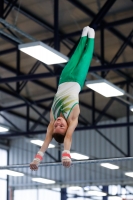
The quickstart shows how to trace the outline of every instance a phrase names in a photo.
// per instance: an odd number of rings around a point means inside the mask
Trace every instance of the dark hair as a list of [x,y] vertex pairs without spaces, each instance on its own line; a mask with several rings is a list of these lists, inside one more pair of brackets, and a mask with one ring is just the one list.
[[60,133],[55,133],[54,132],[53,137],[58,143],[63,143],[64,141],[65,135],[61,135]]

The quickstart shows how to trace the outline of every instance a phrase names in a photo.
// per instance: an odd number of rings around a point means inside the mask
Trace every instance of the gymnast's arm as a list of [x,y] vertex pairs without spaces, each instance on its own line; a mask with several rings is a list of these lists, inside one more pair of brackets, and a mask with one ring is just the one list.
[[52,114],[50,111],[50,122],[47,128],[46,136],[42,146],[41,147],[34,159],[33,162],[30,163],[30,169],[35,170],[39,169],[38,168],[39,163],[40,163],[43,158],[43,156],[49,145],[52,139],[53,129],[54,119]]
[[71,161],[70,152],[72,141],[72,136],[76,127],[77,127],[79,114],[80,112],[79,105],[77,105],[73,110],[73,112],[68,121],[68,127],[65,138],[64,139],[64,151],[62,153],[62,162],[63,166],[68,167],[72,166],[71,165]]

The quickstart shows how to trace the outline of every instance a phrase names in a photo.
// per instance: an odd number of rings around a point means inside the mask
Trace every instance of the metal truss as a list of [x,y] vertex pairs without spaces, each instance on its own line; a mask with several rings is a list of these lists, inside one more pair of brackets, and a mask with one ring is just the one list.
[[[32,134],[44,134],[44,131],[33,131],[39,124],[47,127],[48,121],[44,116],[49,112],[51,103],[48,107],[41,104],[41,102],[52,101],[53,97],[42,99],[35,101],[28,99],[24,97],[20,94],[23,89],[26,85],[28,81],[32,81],[32,82],[40,87],[45,88],[54,93],[56,92],[56,88],[51,87],[47,84],[40,81],[37,79],[45,78],[56,77],[58,82],[58,78],[62,69],[61,65],[56,65],[54,72],[49,69],[47,65],[43,65],[50,71],[48,73],[36,74],[33,73],[37,70],[41,63],[38,61],[34,64],[28,74],[24,74],[24,73],[20,71],[20,53],[17,49],[17,45],[22,42],[11,30],[12,29],[22,34],[26,37],[31,40],[35,40],[33,37],[23,32],[3,20],[10,14],[12,8],[18,9],[17,0],[11,1],[5,0],[0,2],[0,11],[1,23],[6,26],[9,33],[5,32],[2,29],[1,32],[0,37],[14,45],[14,48],[9,49],[1,51],[0,55],[10,54],[8,53],[16,52],[17,57],[16,62],[16,69],[13,68],[1,62],[0,61],[0,66],[16,75],[15,77],[1,78],[0,83],[4,83],[8,86],[9,90],[2,87],[0,87],[0,90],[5,93],[23,101],[23,103],[17,105],[5,107],[6,108],[0,107],[0,111],[7,112],[23,118],[27,120],[26,127],[26,132],[13,132],[6,135],[8,136],[12,136]],[[133,30],[127,38],[121,33],[114,28],[116,26],[133,22],[133,17],[123,19],[113,22],[108,23],[103,19],[112,6],[117,0],[108,0],[100,10],[97,15],[84,5],[78,1],[74,0],[73,1],[67,0],[72,4],[82,11],[87,15],[93,19],[89,26],[93,27],[97,31],[101,30],[101,56],[97,55],[101,63],[101,66],[90,68],[89,72],[92,73],[100,72],[104,79],[111,69],[121,76],[124,77],[125,81],[117,83],[116,84],[124,85],[125,83],[128,87],[127,92],[129,92],[129,86],[133,81],[131,77],[121,71],[120,69],[130,68],[133,66],[133,62],[125,63],[115,64],[117,60],[124,51],[127,46],[133,47],[133,43],[130,41],[133,36]],[[95,106],[95,94],[96,93],[92,92],[92,105],[85,104],[84,102],[80,102],[80,105],[92,111],[92,123],[88,122],[82,115],[81,117],[80,124],[85,125],[76,129],[79,130],[95,129],[102,137],[102,133],[98,129],[104,128],[119,127],[127,127],[128,143],[129,149],[127,150],[127,154],[120,152],[124,155],[130,155],[130,147],[129,143],[130,137],[129,127],[133,125],[133,123],[129,122],[129,107],[128,103],[129,98],[127,97],[127,102],[117,98],[111,98],[102,111],[98,110]],[[80,35],[82,31],[78,31],[71,33],[67,34],[63,33],[59,30],[58,17],[58,10],[59,2],[54,0],[54,26],[52,26],[45,21],[38,17],[33,13],[22,7],[19,10],[19,12],[31,20],[53,33],[55,37],[44,40],[44,42],[54,42],[54,48],[58,50],[60,49],[60,42],[64,43],[66,42],[75,46],[70,50],[69,56],[72,54],[77,44],[75,44],[71,37]],[[106,125],[96,125],[101,119],[104,116],[115,121],[116,118],[108,114],[107,115],[107,111],[115,100],[127,107],[127,123]],[[106,29],[121,40],[123,41],[123,44],[118,51],[110,63],[106,62],[104,56],[104,30]],[[27,108],[27,116],[23,116],[14,112],[15,111],[10,111],[24,106],[28,107]],[[32,119],[29,115],[30,108],[33,109],[40,117],[36,120]],[[16,91],[7,83],[16,82]],[[36,106],[44,110],[43,113],[38,112],[37,108],[34,106]],[[35,122],[35,123],[30,129],[29,125],[30,121]],[[90,92],[90,89],[85,91],[81,92],[81,96],[85,92]],[[95,112],[99,113],[97,119],[95,119]],[[104,138],[113,145],[115,145],[108,140],[108,138]],[[6,6],[4,11],[4,1]],[[19,81],[23,81],[21,85]],[[43,119],[45,123],[40,121]],[[5,135],[1,135],[1,137],[5,137]],[[117,146],[114,147],[119,150]],[[17,131],[17,127],[15,127]]]

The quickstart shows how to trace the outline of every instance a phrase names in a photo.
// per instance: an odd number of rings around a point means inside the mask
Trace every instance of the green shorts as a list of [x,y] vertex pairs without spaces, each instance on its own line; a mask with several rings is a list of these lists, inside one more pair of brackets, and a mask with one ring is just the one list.
[[78,82],[81,87],[81,89],[84,85],[85,80],[89,69],[92,58],[94,46],[94,38],[89,38],[86,36],[82,37],[81,37],[78,45],[74,53],[67,64],[66,65],[63,70],[60,77],[59,84],[66,82]]

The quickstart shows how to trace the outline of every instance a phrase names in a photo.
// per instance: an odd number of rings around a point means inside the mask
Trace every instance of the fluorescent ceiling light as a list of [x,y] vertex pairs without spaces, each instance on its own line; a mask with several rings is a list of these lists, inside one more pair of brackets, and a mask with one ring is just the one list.
[[[42,146],[43,142],[42,140],[31,140],[30,142],[39,146]],[[56,145],[50,144],[49,144],[48,148],[54,148],[55,146]]]
[[24,174],[22,173],[10,170],[0,170],[0,173],[12,176],[24,176]]
[[133,178],[133,172],[125,172],[125,175]]
[[56,181],[52,180],[41,178],[32,178],[32,181],[38,182],[46,184],[54,184],[55,182]]
[[71,156],[71,158],[78,160],[90,159],[88,158],[90,157],[77,153],[73,153],[72,151]]
[[0,132],[5,132],[9,131],[9,128],[1,127],[0,125]]
[[25,53],[33,57],[38,60],[40,60],[40,61],[49,65],[52,64],[64,63],[68,61],[68,57],[57,51],[49,46],[45,44],[40,41],[36,41],[38,42],[33,42],[25,44],[20,44],[19,46],[19,50],[20,50]]
[[119,169],[119,166],[108,163],[101,163],[100,165],[103,167],[108,168],[113,170],[114,169]]
[[82,190],[82,188],[78,186],[72,186],[68,188],[69,190],[74,191]]
[[107,196],[107,194],[103,192],[99,191],[94,191],[92,190],[91,192],[91,190],[86,193],[90,196]]
[[108,200],[122,200],[122,197],[116,196],[108,196]]
[[86,86],[97,92],[106,97],[120,96],[125,94],[124,90],[121,89],[108,81],[104,79],[100,79],[92,81],[87,81],[86,84]]

